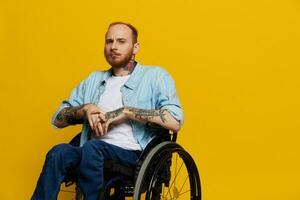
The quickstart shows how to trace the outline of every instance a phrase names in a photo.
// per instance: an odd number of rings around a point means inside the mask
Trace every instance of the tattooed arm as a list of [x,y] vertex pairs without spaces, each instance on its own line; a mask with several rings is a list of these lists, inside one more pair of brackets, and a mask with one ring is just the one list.
[[54,123],[57,127],[62,128],[66,127],[66,126],[78,124],[82,124],[84,118],[87,118],[91,128],[96,135],[98,136],[103,135],[103,133],[102,124],[98,122],[104,122],[105,118],[103,112],[96,105],[92,104],[85,104],[80,106],[74,107],[67,107],[61,110],[57,116],[55,121]]
[[108,112],[105,114],[106,122],[104,126],[104,133],[106,133],[109,125],[114,122],[121,121],[119,120],[126,119],[130,119],[144,123],[154,124],[173,131],[177,131],[181,128],[179,123],[167,110],[163,109],[159,110],[151,109],[141,109],[130,107],[124,107],[114,111]]
[[125,107],[123,112],[127,115],[130,119],[135,120],[142,122],[147,123],[158,125],[167,129],[169,129],[174,131],[178,131],[180,128],[179,122],[172,116],[168,110],[164,109],[157,110],[153,109],[141,109],[129,107]]
[[82,124],[83,122],[83,118],[84,114],[83,109],[84,105],[80,106],[74,107],[67,107],[61,110],[58,114],[54,122],[55,126],[60,127],[58,128],[63,128],[69,125]]

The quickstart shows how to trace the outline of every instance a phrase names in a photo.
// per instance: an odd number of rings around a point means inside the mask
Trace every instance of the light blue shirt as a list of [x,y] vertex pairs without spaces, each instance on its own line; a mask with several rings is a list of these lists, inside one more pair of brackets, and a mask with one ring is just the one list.
[[[157,66],[144,66],[138,63],[137,64],[129,79],[121,88],[123,104],[126,106],[144,109],[165,109],[169,111],[175,119],[177,119],[182,126],[183,120],[183,113],[176,91],[174,82],[171,76],[163,69]],[[66,107],[78,106],[89,103],[98,104],[101,95],[104,92],[106,83],[109,77],[112,76],[112,69],[104,71],[97,71],[92,73],[73,90],[68,100],[64,100],[59,108],[52,117],[52,123],[55,127],[54,122],[59,112]],[[153,137],[157,133],[157,129],[147,126],[146,124],[131,120],[131,124],[133,129],[133,135],[137,143],[140,144],[143,149]],[[80,142],[81,146],[88,140],[90,131],[92,131],[86,118],[83,123],[81,138]]]

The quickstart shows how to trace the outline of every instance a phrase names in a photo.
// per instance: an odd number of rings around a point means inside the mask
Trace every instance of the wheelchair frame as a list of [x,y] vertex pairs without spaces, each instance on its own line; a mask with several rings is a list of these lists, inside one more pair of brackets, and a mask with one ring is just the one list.
[[[133,200],[141,200],[141,193],[145,194],[145,200],[157,200],[161,198],[162,184],[169,185],[170,172],[172,153],[178,153],[185,165],[188,172],[188,176],[190,183],[190,194],[191,192],[190,200],[201,200],[201,190],[200,179],[196,164],[192,158],[180,145],[176,143],[177,137],[177,131],[171,134],[168,130],[164,130],[160,137],[157,136],[153,138],[142,152],[135,169],[125,166],[113,161],[104,161],[104,175],[108,174],[112,175],[105,179],[110,179],[106,182],[104,190],[100,192],[99,200],[107,200],[111,199],[116,200],[125,200],[125,197],[133,197]],[[71,171],[69,175],[65,179],[65,185],[68,186],[76,182],[76,171]],[[84,198],[78,186],[76,184],[76,200],[83,200]],[[70,144],[77,146],[79,146],[79,134],[71,140]],[[114,189],[114,196],[110,196],[111,190]],[[162,179],[162,172],[164,177]]]

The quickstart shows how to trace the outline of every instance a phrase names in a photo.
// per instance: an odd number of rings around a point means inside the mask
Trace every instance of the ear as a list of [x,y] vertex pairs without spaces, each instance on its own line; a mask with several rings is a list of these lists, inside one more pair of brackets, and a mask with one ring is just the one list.
[[139,50],[139,43],[138,42],[134,44],[133,50],[133,54],[136,54]]

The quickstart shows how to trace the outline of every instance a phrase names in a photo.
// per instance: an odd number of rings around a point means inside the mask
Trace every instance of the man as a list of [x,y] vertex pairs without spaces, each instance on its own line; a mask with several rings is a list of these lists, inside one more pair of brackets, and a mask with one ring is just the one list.
[[86,200],[96,200],[103,185],[103,166],[104,160],[117,160],[123,164],[129,166],[135,165],[138,159],[137,152],[142,150],[157,132],[154,127],[158,126],[175,131],[179,131],[183,119],[182,112],[173,81],[169,74],[160,67],[151,67],[143,66],[135,61],[135,55],[139,49],[139,43],[137,42],[138,32],[132,25],[121,22],[115,22],[110,25],[105,36],[105,57],[112,69],[92,73],[89,77],[81,82],[72,92],[69,100],[64,101],[52,118],[53,125],[59,128],[77,124],[83,124],[82,132],[80,141],[81,147],[75,147],[68,144],[55,145],[47,154],[45,163],[31,200],[56,200],[62,182],[68,170],[76,167],[79,169],[78,182]]

